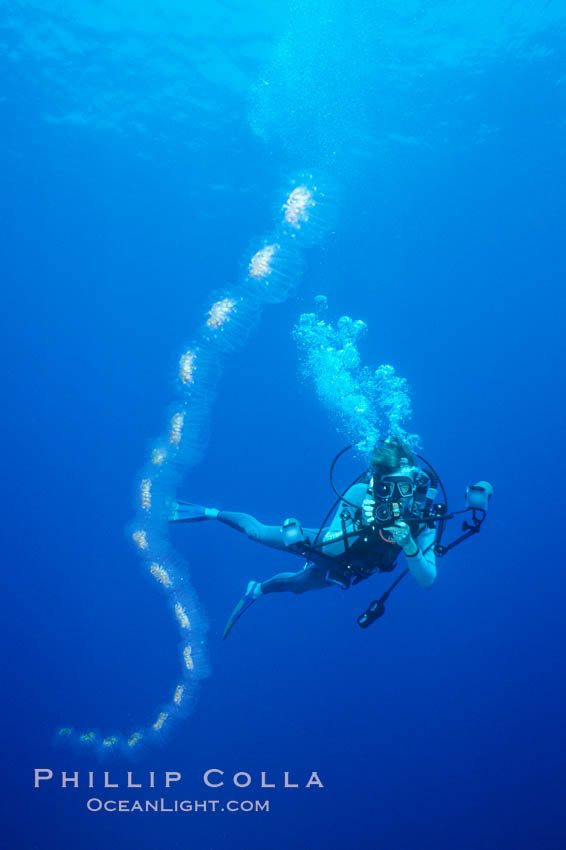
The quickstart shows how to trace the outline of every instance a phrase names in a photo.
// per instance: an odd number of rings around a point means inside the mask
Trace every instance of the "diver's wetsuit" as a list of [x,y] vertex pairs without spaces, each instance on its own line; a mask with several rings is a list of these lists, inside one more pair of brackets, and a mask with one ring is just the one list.
[[[351,577],[355,583],[370,576],[375,571],[391,571],[401,550],[399,546],[382,542],[378,533],[361,530],[348,540],[344,541],[344,531],[353,532],[356,507],[360,506],[367,492],[367,484],[359,483],[350,488],[337,510],[329,527],[322,530],[303,528],[306,539],[303,544],[299,543],[289,547],[285,545],[280,526],[266,526],[250,515],[238,512],[220,511],[217,519],[233,528],[246,534],[249,538],[269,547],[288,552],[306,559],[305,567],[297,572],[280,573],[261,583],[262,593],[281,592],[287,591],[299,594],[307,591],[331,586],[335,584],[348,588]],[[411,572],[427,572],[434,564],[433,546],[435,538],[435,530],[422,526],[410,528],[419,547],[418,555],[410,559]],[[345,581],[341,580],[340,565],[352,564],[353,570]],[[317,540],[324,543],[324,548],[311,549]],[[339,569],[335,574],[334,565]]]
[[[246,534],[250,539],[276,549],[289,551],[284,542],[281,532],[281,526],[269,526],[261,523],[251,515],[239,512],[224,511],[220,511],[218,515],[217,519],[233,528]],[[303,529],[308,538],[313,542],[318,532],[318,529]],[[294,554],[301,554],[299,551]]]
[[[289,552],[304,558],[305,554],[303,550],[287,547],[283,540],[280,526],[269,526],[261,523],[251,515],[239,512],[220,511],[217,519],[233,528],[246,534],[250,539],[263,544],[269,547]],[[306,591],[331,586],[326,577],[328,567],[325,563],[318,565],[312,562],[308,562],[303,569],[295,573],[290,572],[280,573],[261,583],[262,593],[290,591],[296,593],[302,593]],[[302,529],[309,541],[313,542],[316,538],[319,529]]]

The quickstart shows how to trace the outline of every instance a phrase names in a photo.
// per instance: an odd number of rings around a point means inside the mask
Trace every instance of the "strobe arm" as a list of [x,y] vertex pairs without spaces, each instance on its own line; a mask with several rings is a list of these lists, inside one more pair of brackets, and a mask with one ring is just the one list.
[[435,543],[434,550],[436,556],[441,557],[465,540],[479,532],[486,515],[486,511],[479,509],[472,509],[472,524],[465,520],[462,526],[463,534],[447,545],[443,545],[439,542]]

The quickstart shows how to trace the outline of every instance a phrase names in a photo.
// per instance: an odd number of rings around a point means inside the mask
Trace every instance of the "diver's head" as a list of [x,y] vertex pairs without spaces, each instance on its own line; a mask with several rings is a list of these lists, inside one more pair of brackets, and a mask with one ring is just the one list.
[[423,473],[416,463],[415,454],[398,438],[392,437],[382,443],[374,452],[371,469],[372,492],[376,502],[375,516],[379,520],[384,521],[396,516],[400,516],[411,511],[416,487],[420,485]]
[[397,437],[390,437],[379,445],[375,450],[371,462],[371,473],[375,482],[381,479],[396,476],[407,477],[413,479],[419,470],[414,453]]

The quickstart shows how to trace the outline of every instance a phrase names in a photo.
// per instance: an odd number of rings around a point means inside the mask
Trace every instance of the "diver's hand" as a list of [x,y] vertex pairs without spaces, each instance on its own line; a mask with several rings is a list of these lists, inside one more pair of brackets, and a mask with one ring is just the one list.
[[418,552],[418,545],[412,536],[409,526],[403,520],[397,520],[394,526],[387,527],[384,530],[389,532],[395,541],[404,551],[406,555],[413,556]]
[[374,520],[375,504],[375,499],[368,495],[364,499],[361,506],[362,521],[364,525],[369,525],[373,524]]

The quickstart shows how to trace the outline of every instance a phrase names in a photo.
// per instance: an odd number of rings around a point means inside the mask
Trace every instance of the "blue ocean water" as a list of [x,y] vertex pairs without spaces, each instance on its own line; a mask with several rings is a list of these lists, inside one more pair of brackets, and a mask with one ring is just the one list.
[[[37,2],[4,4],[0,19],[2,191],[4,531],[4,846],[27,850],[61,848],[288,848],[366,846],[399,850],[556,848],[564,845],[564,654],[562,537],[564,312],[564,83],[566,76],[563,2],[365,3],[341,0],[274,3]],[[426,593],[407,578],[392,597],[386,617],[365,632],[356,627],[356,616],[388,585],[379,575],[353,589],[261,599],[223,643],[223,624],[248,582],[291,567],[286,555],[261,548],[216,522],[171,530],[208,619],[211,676],[203,681],[192,714],[133,764],[120,757],[106,762],[54,746],[61,725],[124,731],[148,722],[178,676],[178,636],[165,600],[143,571],[123,532],[132,515],[135,481],[153,436],[163,431],[174,390],[176,359],[199,325],[213,293],[240,280],[254,238],[269,232],[290,177],[305,168],[321,174],[335,205],[320,244],[303,250],[305,268],[295,297],[268,307],[246,345],[227,360],[219,379],[203,462],[188,472],[179,495],[206,505],[249,512],[274,525],[290,514],[315,527],[332,501],[327,467],[346,441],[300,371],[291,327],[322,292],[334,317],[347,314],[369,324],[361,350],[367,364],[391,363],[413,388],[414,429],[457,507],[468,483],[487,477],[496,490],[482,534],[440,561],[438,580]],[[122,782],[129,769],[145,784],[139,797],[270,800],[270,812],[94,813],[86,809],[88,770],[101,782],[105,769]],[[251,773],[250,789],[205,789],[201,775],[210,768]],[[261,790],[261,771],[279,786],[285,770],[301,785],[317,770],[325,788]],[[181,771],[182,788],[149,790],[147,776]],[[80,788],[60,788],[61,771],[80,772]],[[33,789],[35,768],[54,770],[54,781]],[[96,789],[100,799],[132,799],[132,791]],[[346,460],[337,474],[347,484],[358,468]]]

